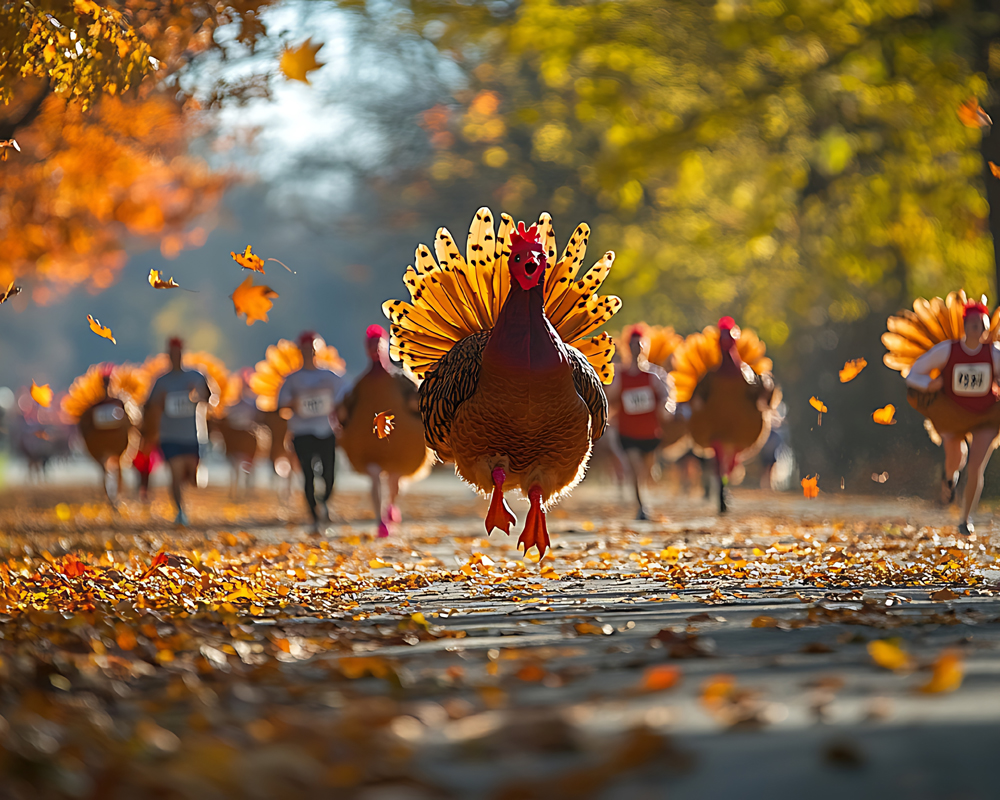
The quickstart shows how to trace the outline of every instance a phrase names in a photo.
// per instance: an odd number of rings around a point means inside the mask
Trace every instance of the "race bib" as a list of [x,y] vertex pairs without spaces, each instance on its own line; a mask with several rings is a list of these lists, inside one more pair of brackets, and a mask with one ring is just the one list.
[[93,421],[96,428],[101,429],[111,429],[120,427],[124,420],[125,416],[124,410],[119,406],[112,404],[103,404],[95,407],[93,414]]
[[327,389],[317,389],[301,393],[298,398],[298,415],[303,418],[327,417],[333,412],[333,400],[331,391]]
[[986,363],[956,364],[953,369],[953,393],[958,396],[985,396],[991,389],[991,366]]
[[164,412],[167,417],[174,418],[183,418],[195,416],[197,404],[191,400],[189,392],[171,392],[166,394],[164,408]]
[[626,414],[633,415],[637,415],[649,413],[654,410],[656,405],[654,391],[650,386],[634,388],[623,391],[621,396],[623,408]]

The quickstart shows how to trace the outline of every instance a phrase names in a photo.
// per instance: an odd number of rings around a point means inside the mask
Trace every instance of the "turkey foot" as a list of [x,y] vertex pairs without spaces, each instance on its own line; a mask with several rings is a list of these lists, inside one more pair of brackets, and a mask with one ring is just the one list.
[[510,535],[510,527],[516,523],[516,519],[506,501],[503,495],[503,485],[507,476],[503,468],[496,467],[491,474],[494,484],[494,488],[489,509],[485,521],[486,530],[488,535],[495,529],[499,528],[506,534]]
[[518,547],[524,546],[524,554],[533,546],[537,546],[540,559],[550,544],[544,513],[541,508],[541,488],[535,484],[529,491],[530,506],[523,531],[518,541]]

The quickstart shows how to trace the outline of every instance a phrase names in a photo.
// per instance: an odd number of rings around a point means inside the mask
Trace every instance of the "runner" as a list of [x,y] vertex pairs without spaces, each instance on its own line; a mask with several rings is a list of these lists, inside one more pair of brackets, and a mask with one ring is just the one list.
[[182,502],[181,488],[185,481],[195,483],[199,459],[199,444],[197,426],[197,414],[200,405],[209,401],[211,392],[205,377],[200,372],[182,369],[183,341],[174,336],[168,342],[168,353],[172,369],[157,379],[152,388],[144,410],[144,420],[158,420],[158,440],[163,456],[171,471],[171,493],[178,512],[174,523],[183,527],[189,524]]
[[633,329],[628,342],[632,357],[628,367],[617,371],[608,391],[609,404],[612,414],[612,422],[617,429],[622,449],[626,454],[638,505],[637,520],[648,520],[640,491],[640,476],[647,474],[649,457],[659,448],[662,432],[661,419],[670,395],[666,382],[649,368],[645,355],[648,345],[641,331]]
[[[334,410],[348,389],[346,381],[331,370],[317,367],[315,361],[317,334],[311,331],[300,334],[299,343],[303,359],[303,368],[287,375],[278,395],[278,410],[288,409],[292,411],[288,428],[293,438],[293,446],[303,471],[305,496],[312,520],[312,533],[319,535],[321,521],[328,522],[330,518],[327,503],[334,488],[336,435]],[[325,485],[324,493],[318,509],[315,495],[313,462],[318,462]]]
[[963,500],[959,533],[967,535],[975,531],[970,515],[978,505],[984,482],[984,472],[1000,431],[1000,411],[997,382],[1000,372],[1000,345],[990,339],[989,311],[983,303],[970,301],[963,305],[963,337],[939,342],[913,362],[905,381],[912,390],[909,401],[933,423],[941,437],[945,453],[945,475],[942,498],[948,503],[953,500],[965,457],[965,444],[968,439],[968,478]]

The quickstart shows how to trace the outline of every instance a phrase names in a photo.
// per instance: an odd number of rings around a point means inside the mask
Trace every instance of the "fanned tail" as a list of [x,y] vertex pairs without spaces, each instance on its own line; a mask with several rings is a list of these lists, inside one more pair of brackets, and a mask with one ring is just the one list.
[[[249,387],[257,395],[256,406],[262,411],[268,412],[277,410],[278,395],[287,375],[301,368],[303,364],[301,349],[296,343],[282,338],[275,344],[269,345],[265,352],[265,359],[256,363],[254,372],[249,379]],[[318,367],[329,369],[338,374],[344,374],[346,365],[336,348],[325,343],[321,337],[317,337],[315,352],[315,362]]]
[[622,361],[626,366],[631,362],[631,352],[628,347],[628,343],[634,331],[638,330],[648,341],[647,359],[650,364],[666,368],[671,357],[683,341],[684,337],[676,333],[675,328],[668,326],[649,325],[644,322],[638,322],[623,327],[618,343],[620,344]]
[[[916,359],[941,342],[961,338],[964,334],[963,314],[968,298],[964,290],[950,292],[945,299],[936,296],[930,300],[918,298],[913,301],[913,311],[905,310],[887,320],[887,332],[882,335],[881,340],[888,352],[882,358],[886,366],[900,372],[905,379]],[[996,340],[1000,337],[1000,306],[991,315],[991,339]]]
[[[495,217],[487,206],[477,210],[469,230],[464,258],[449,231],[440,227],[435,238],[434,256],[425,244],[417,247],[414,266],[408,266],[403,278],[410,294],[410,301],[390,300],[383,304],[383,311],[391,322],[390,355],[399,361],[419,380],[460,340],[493,327],[511,287],[507,263],[514,220],[504,213],[495,231]],[[536,224],[550,264],[544,283],[545,313],[564,342],[580,350],[607,384],[613,378],[613,340],[605,333],[593,334],[621,308],[621,300],[613,296],[598,296],[597,292],[613,266],[614,254],[609,252],[588,271],[576,278],[585,255],[590,229],[584,223],[578,226],[557,262],[555,232],[550,215],[543,213]]]
[[[678,345],[673,354],[674,364],[671,373],[678,403],[689,401],[699,381],[710,371],[721,365],[721,352],[719,346],[719,330],[714,326],[707,326],[702,332],[690,334]],[[740,338],[737,342],[737,350],[742,361],[753,369],[756,374],[760,375],[771,372],[773,365],[771,360],[765,356],[766,346],[752,330],[742,327]]]

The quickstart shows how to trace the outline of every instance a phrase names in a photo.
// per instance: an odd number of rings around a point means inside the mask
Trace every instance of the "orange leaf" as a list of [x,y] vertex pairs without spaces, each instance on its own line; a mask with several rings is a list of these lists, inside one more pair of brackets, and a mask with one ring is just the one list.
[[828,409],[826,405],[820,400],[816,396],[812,396],[809,401],[810,405],[816,410],[821,413],[827,413]]
[[70,553],[64,560],[61,570],[64,575],[68,577],[79,577],[83,575],[87,572],[86,566]]
[[246,316],[246,322],[248,326],[258,321],[268,322],[268,313],[273,306],[272,299],[279,297],[278,293],[265,285],[254,285],[252,276],[248,276],[244,282],[238,287],[231,296],[237,316],[242,314]]
[[671,665],[656,665],[645,668],[639,684],[640,691],[651,692],[664,691],[672,688],[680,682],[682,674],[680,669]]
[[393,422],[394,416],[387,411],[377,413],[374,418],[373,425],[373,432],[377,435],[379,439],[384,439],[388,437],[394,428]]
[[716,708],[726,703],[732,696],[736,687],[735,677],[727,674],[718,674],[710,677],[702,687],[701,699],[702,703],[710,708]]
[[980,105],[977,98],[973,97],[961,104],[958,109],[958,115],[961,121],[966,127],[979,128],[990,126],[993,122]]
[[863,358],[846,361],[843,368],[839,372],[840,383],[846,383],[854,379],[867,365],[867,361]]
[[315,57],[318,50],[325,46],[321,43],[313,46],[310,38],[297,48],[293,49],[285,49],[280,58],[279,67],[282,73],[290,80],[297,80],[309,84],[308,73],[316,70],[323,66],[325,62],[318,62]]
[[110,328],[106,326],[102,326],[99,321],[92,316],[88,314],[87,319],[91,330],[99,336],[110,340],[113,344],[117,344]]
[[49,384],[38,385],[33,380],[30,391],[31,397],[40,405],[46,408],[50,407],[53,396],[53,392]]
[[22,291],[20,287],[15,286],[14,281],[11,281],[7,288],[0,297],[0,305],[1,305],[11,298],[17,295]]
[[536,663],[529,663],[522,667],[516,674],[519,679],[526,682],[536,682],[540,681],[546,677],[547,672],[543,667]]
[[174,278],[162,279],[159,271],[150,269],[148,280],[151,286],[156,289],[162,289],[179,288],[179,284],[175,282]]
[[144,580],[151,576],[158,568],[167,564],[168,562],[168,557],[166,552],[159,552],[154,558],[150,566],[143,574],[140,578],[140,580]]
[[889,640],[872,640],[866,647],[874,662],[883,668],[895,671],[905,671],[911,669],[913,665],[912,658],[896,642]]
[[928,683],[921,687],[920,691],[926,693],[945,693],[954,691],[960,687],[964,676],[963,660],[960,654],[953,650],[945,650],[933,665],[933,673]]
[[873,412],[872,417],[877,424],[884,425],[895,425],[898,420],[894,419],[895,409],[894,405],[890,404]]
[[819,493],[818,484],[818,474],[810,478],[807,476],[801,480],[801,485],[803,489],[803,494],[805,498],[812,499],[817,498]]
[[241,267],[265,275],[264,262],[262,258],[252,253],[252,246],[248,244],[242,255],[231,251],[231,256]]

